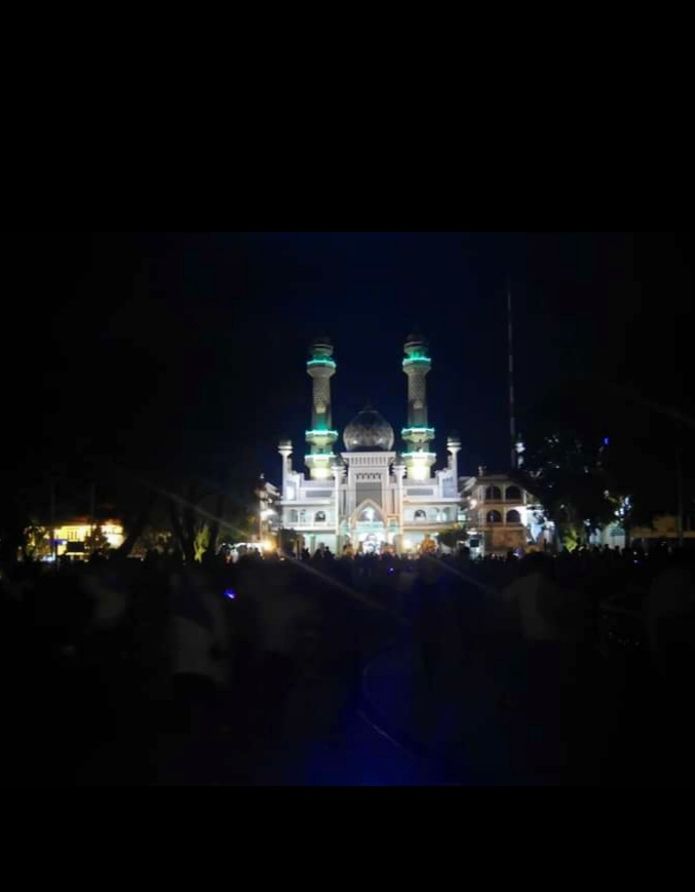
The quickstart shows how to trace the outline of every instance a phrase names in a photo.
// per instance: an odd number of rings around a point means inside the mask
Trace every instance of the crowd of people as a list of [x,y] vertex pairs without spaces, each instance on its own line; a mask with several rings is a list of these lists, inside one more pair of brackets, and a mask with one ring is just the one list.
[[362,669],[385,647],[402,647],[414,654],[432,698],[440,695],[447,678],[476,664],[495,678],[502,709],[521,716],[520,723],[554,730],[563,755],[561,781],[640,782],[640,777],[682,779],[689,775],[688,760],[671,758],[660,775],[662,757],[693,744],[684,722],[695,666],[695,563],[689,553],[592,550],[550,556],[544,554],[471,561],[469,553],[402,558],[395,555],[335,556],[325,550],[298,559],[250,552],[232,564],[221,558],[190,566],[177,558],[151,554],[143,561],[114,557],[61,566],[26,563],[4,567],[0,578],[5,692],[5,783],[29,784],[212,782],[253,782],[252,767],[232,779],[213,764],[173,763],[185,740],[226,736],[230,746],[261,759],[265,742],[283,740],[286,700],[303,678],[319,676],[336,680],[335,723],[359,702]]

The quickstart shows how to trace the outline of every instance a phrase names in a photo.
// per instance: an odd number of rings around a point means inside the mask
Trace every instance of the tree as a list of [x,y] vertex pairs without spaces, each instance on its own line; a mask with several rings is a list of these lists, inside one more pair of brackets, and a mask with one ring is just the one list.
[[281,552],[292,556],[296,555],[303,539],[302,535],[293,529],[280,529],[278,532],[278,547]]
[[50,531],[46,528],[36,523],[32,523],[25,531],[24,540],[21,547],[24,560],[31,561],[37,561],[49,556],[52,550],[51,546]]
[[104,533],[101,525],[96,525],[85,538],[85,552],[90,556],[98,555],[103,556],[107,555],[110,549],[110,545],[107,538]]
[[170,494],[168,501],[170,518],[175,539],[187,564],[192,564],[196,558],[196,539],[205,522],[201,519],[202,503],[209,494],[203,489],[198,481],[190,480],[185,482],[182,488],[182,495]]
[[461,524],[444,529],[438,533],[438,540],[440,544],[453,550],[457,548],[459,542],[466,540],[467,535],[465,526]]
[[149,553],[154,553],[162,555],[169,555],[173,554],[175,549],[173,532],[169,529],[158,527],[148,524],[144,529],[134,544],[130,553],[133,557],[143,558]]
[[32,523],[22,493],[18,492],[17,482],[11,480],[8,472],[0,477],[3,483],[7,484],[2,490],[2,498],[0,498],[0,564],[10,564],[16,561],[25,539],[25,531]]
[[419,546],[419,551],[421,555],[428,555],[433,554],[436,550],[436,542],[427,533]]
[[211,545],[211,534],[210,527],[206,522],[197,528],[197,529],[194,541],[194,559],[198,562],[202,562]]
[[187,563],[204,560],[206,556],[216,554],[222,537],[236,541],[246,541],[253,537],[257,528],[257,516],[252,507],[251,498],[233,498],[218,490],[213,482],[189,477],[180,488],[181,496],[170,493],[168,499],[169,517],[175,540]]
[[129,516],[124,519],[124,524],[126,531],[126,535],[122,544],[118,547],[117,552],[119,556],[128,557],[133,550],[135,545],[143,534],[157,502],[157,493],[152,490],[146,490],[142,495],[142,499],[137,509]]
[[597,386],[578,380],[574,385],[552,392],[524,413],[522,421],[528,446],[524,471],[526,488],[537,495],[551,520],[558,518],[565,535],[579,542],[585,539],[583,530],[600,522],[620,524],[629,539],[630,527],[648,525],[660,514],[675,514],[695,488],[695,469],[690,458],[695,452],[695,417],[685,403],[673,408],[671,397],[652,397],[646,389],[642,393],[631,384]]
[[529,441],[524,468],[524,487],[538,498],[548,519],[555,522],[562,545],[570,551],[585,543],[592,532],[614,519],[615,509],[608,497],[611,480],[601,462],[601,446],[593,443],[586,444],[575,431],[570,430],[558,431]]

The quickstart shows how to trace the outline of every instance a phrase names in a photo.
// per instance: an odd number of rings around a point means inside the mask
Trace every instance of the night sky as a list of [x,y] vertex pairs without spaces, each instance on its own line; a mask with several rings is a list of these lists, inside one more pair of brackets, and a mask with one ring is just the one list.
[[401,369],[402,342],[414,326],[430,339],[433,368],[428,378],[430,421],[437,429],[436,448],[442,462],[447,431],[458,430],[462,440],[461,471],[472,474],[480,462],[500,471],[507,462],[506,277],[511,276],[515,317],[517,397],[522,429],[525,411],[558,387],[568,395],[604,392],[611,382],[692,412],[692,233],[458,233],[70,233],[28,232],[9,236],[9,304],[13,309],[3,353],[7,419],[13,427],[9,467],[40,485],[48,472],[79,480],[89,462],[102,460],[149,474],[180,459],[205,470],[227,466],[279,479],[278,438],[292,437],[297,468],[304,452],[303,433],[310,423],[310,383],[304,364],[310,339],[323,332],[332,337],[338,369],[333,381],[334,425],[340,430],[369,399],[399,432],[406,419],[406,379]]

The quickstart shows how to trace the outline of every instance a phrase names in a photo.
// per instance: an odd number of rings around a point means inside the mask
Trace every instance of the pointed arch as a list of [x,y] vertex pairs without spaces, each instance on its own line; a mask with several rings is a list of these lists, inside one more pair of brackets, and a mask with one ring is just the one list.
[[368,498],[362,501],[355,509],[352,514],[349,523],[354,524],[358,522],[369,522],[367,517],[363,516],[365,511],[373,511],[372,522],[386,522],[385,514],[381,506],[372,499]]

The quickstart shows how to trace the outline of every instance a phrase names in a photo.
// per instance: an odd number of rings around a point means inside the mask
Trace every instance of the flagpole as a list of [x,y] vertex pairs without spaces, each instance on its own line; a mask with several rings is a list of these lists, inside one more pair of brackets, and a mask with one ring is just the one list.
[[508,276],[507,281],[507,305],[508,327],[508,361],[509,405],[510,441],[510,449],[511,469],[513,472],[516,468],[516,448],[515,409],[514,386],[513,343],[512,304],[511,287],[510,279]]

